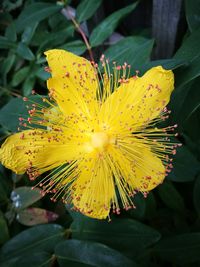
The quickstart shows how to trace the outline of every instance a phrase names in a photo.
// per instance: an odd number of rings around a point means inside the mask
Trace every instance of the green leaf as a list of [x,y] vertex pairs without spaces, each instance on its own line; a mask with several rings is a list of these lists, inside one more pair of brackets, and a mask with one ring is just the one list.
[[102,0],[89,0],[91,1],[86,0],[82,0],[80,4],[78,5],[76,13],[76,17],[78,22],[81,23],[81,22],[86,20],[90,18],[95,12],[101,4],[102,2]]
[[25,209],[18,212],[17,216],[17,220],[22,224],[27,226],[31,226],[39,224],[42,224],[54,221],[58,218],[58,215],[55,213],[44,209],[38,208],[27,208],[29,209]]
[[17,51],[18,55],[23,58],[27,60],[30,60],[31,61],[35,59],[35,57],[31,50],[30,49],[27,45],[21,42],[18,44]]
[[[45,267],[51,267],[54,259],[51,254],[44,252],[37,252],[35,253],[31,253],[27,255],[27,254],[20,257],[15,261],[13,265],[6,266],[9,267]],[[3,265],[2,267],[4,267]]]
[[36,80],[35,76],[29,76],[31,77],[27,77],[23,84],[22,89],[24,97],[25,96],[30,96],[32,92],[33,88],[34,90],[35,80]]
[[0,261],[4,262],[5,261],[9,260],[11,258],[22,256],[27,253],[43,252],[47,252],[52,253],[56,244],[57,244],[61,241],[64,240],[64,230],[60,225],[54,224],[49,224],[47,225],[42,225],[33,227],[21,232],[8,241],[0,250]]
[[23,98],[12,98],[0,111],[0,124],[6,129],[13,132],[16,132],[19,125],[19,117],[26,117],[27,119],[28,115],[27,110],[22,99]]
[[140,193],[138,193],[134,196],[133,201],[133,202],[136,208],[135,209],[131,209],[129,212],[130,216],[134,218],[139,219],[143,218],[145,214],[146,204],[146,200],[142,194]]
[[[13,132],[16,132],[18,127],[19,127],[19,117],[24,117],[22,118],[27,119],[29,116],[27,109],[27,107],[26,107],[29,102],[24,102],[22,98],[12,98],[0,111],[0,124],[6,129]],[[37,96],[29,96],[28,100],[29,99],[32,103],[37,103],[41,106],[45,107],[45,103],[42,100],[42,98],[43,97],[35,95]]]
[[0,36],[0,49],[9,49],[16,48],[16,44],[13,42],[7,39],[6,37]]
[[[11,191],[13,187],[13,185],[11,179],[8,179],[7,175],[5,174],[1,171],[0,172],[0,201],[5,202],[9,201],[8,200],[8,196],[9,196]],[[0,165],[1,168],[3,166],[1,165]]]
[[165,59],[161,60],[157,60],[151,61],[143,65],[141,69],[140,67],[140,72],[144,73],[145,72],[151,68],[154,67],[158,66],[162,66],[165,69],[170,70],[174,70],[180,67],[185,65],[186,63],[186,62],[180,59],[181,60],[177,59]]
[[38,25],[38,22],[34,22],[36,23],[32,23],[31,25],[26,26],[26,28],[25,28],[21,38],[21,42],[27,44],[29,44],[33,36]]
[[[188,121],[200,107],[200,99],[199,88],[200,76],[193,81],[187,84],[182,87],[178,88],[176,92],[174,92],[174,93],[171,105],[172,105],[172,111],[173,121],[177,123],[178,123],[179,128],[181,128],[185,129]],[[194,130],[198,130],[195,127],[194,128]]]
[[111,222],[95,220],[84,216],[79,213],[75,213],[71,215],[73,216],[74,220],[71,226],[72,233],[72,237],[77,239],[86,240],[90,240],[98,242],[103,243],[115,249],[117,249],[121,252],[125,254],[137,256],[138,253],[143,251],[147,247],[156,242],[160,239],[160,234],[155,230],[135,220],[131,219],[125,219],[113,218]]
[[157,214],[157,205],[155,197],[153,192],[152,191],[148,193],[146,200],[146,207],[145,218],[151,219],[155,217]]
[[11,194],[11,198],[13,202],[14,207],[18,210],[21,210],[27,207],[28,207],[37,201],[42,198],[41,190],[40,190],[37,188],[32,189],[31,187],[23,186],[24,187],[19,187],[14,190]]
[[194,185],[193,196],[193,200],[194,206],[199,216],[200,216],[200,175],[199,175],[196,180]]
[[6,29],[5,36],[9,41],[15,42],[17,39],[15,24],[13,21]]
[[173,184],[169,181],[165,180],[163,184],[158,187],[158,192],[160,197],[165,204],[165,205],[171,209],[179,212],[183,212],[184,210],[184,202],[182,197],[178,191],[176,189]]
[[51,74],[43,69],[45,68],[43,67],[39,67],[41,68],[37,68],[39,69],[35,71],[35,73],[36,77],[37,77],[42,80],[45,81],[52,76],[51,75]]
[[21,13],[17,19],[16,24],[16,26],[17,32],[21,32],[23,30],[28,26],[26,25],[31,25],[31,24],[39,22],[59,11],[59,10],[63,7],[55,4],[52,4],[40,2],[36,3],[33,3],[27,6]]
[[4,244],[9,238],[9,232],[7,224],[5,219],[2,213],[0,211],[0,245]]
[[[195,81],[192,81],[187,84],[183,86],[176,88],[172,94],[169,106],[171,111],[170,118],[169,117],[170,122],[169,124],[179,123],[178,124],[178,125],[179,130],[182,126],[183,120],[185,119],[185,115],[187,116],[188,114],[183,110],[184,106],[184,103],[189,100],[187,97],[191,89],[194,82]],[[193,107],[193,99],[191,99],[192,105]],[[182,110],[183,112],[185,114],[182,114]],[[186,110],[187,112],[187,107]],[[187,103],[186,104],[187,106]]]
[[55,254],[58,259],[59,265],[62,267],[68,266],[73,267],[90,266],[103,267],[107,266],[108,267],[119,267],[123,266],[130,267],[136,267],[137,265],[133,262],[118,252],[102,244],[94,242],[75,240],[67,240],[57,245],[55,249]]
[[185,5],[186,17],[187,21],[190,31],[192,31],[199,27],[200,27],[200,0],[185,0]]
[[16,56],[15,55],[11,53],[11,54],[8,55],[8,56],[4,61],[1,67],[1,72],[4,74],[2,75],[7,75],[7,74],[11,69],[15,61]]
[[177,182],[183,182],[192,181],[196,178],[195,177],[200,169],[200,165],[199,163],[192,153],[184,146],[180,147],[179,147],[173,161],[173,167],[172,171],[167,177],[169,180]]
[[25,66],[27,67],[24,67],[20,69],[19,68],[19,72],[18,70],[14,75],[11,83],[13,87],[17,86],[25,80],[28,75],[30,71],[30,66]]
[[8,200],[8,198],[4,188],[2,184],[1,183],[1,178],[0,180],[0,205],[2,201],[2,203],[6,203]]
[[81,55],[86,51],[86,47],[84,43],[82,41],[78,40],[70,42],[69,42],[59,47],[61,49],[63,49],[71,52],[77,55]]
[[136,70],[142,66],[143,64],[149,60],[154,41],[152,40],[137,36],[133,37],[127,37],[121,40],[106,50],[105,53],[106,58],[108,58],[110,62],[116,61],[119,65],[124,63],[125,62],[126,62],[131,65],[132,69],[132,70]]
[[[189,234],[184,234],[176,236],[175,236],[162,240],[155,246],[154,251],[158,256],[167,261],[170,262],[182,264],[186,264],[197,261],[200,261],[200,233],[187,233]],[[186,266],[188,265],[183,265]]]
[[37,51],[37,55],[40,51],[41,52],[43,53],[45,50],[50,49],[54,46],[55,47],[62,44],[65,44],[67,40],[73,36],[74,30],[74,26],[72,25],[67,25],[64,29],[54,32],[48,33],[44,33],[43,32],[41,40],[42,39],[39,43],[39,47]]
[[89,39],[91,46],[94,47],[99,45],[103,43],[103,41],[109,37],[113,32],[117,26],[120,20],[127,15],[137,7],[138,2],[136,2],[132,4],[113,13],[109,16],[96,27],[92,32]]
[[12,11],[20,7],[21,5],[22,7],[23,1],[24,0],[17,0],[13,2],[12,0],[7,0],[3,2],[3,8],[5,8],[5,10],[10,12],[11,11]]
[[176,76],[176,86],[179,87],[183,86],[196,78],[200,76],[200,55],[192,61],[187,67],[183,67],[178,70],[177,69]]
[[200,28],[191,33],[188,37],[184,39],[182,44],[181,46],[176,53],[174,57],[176,59],[182,60],[191,61],[200,55],[199,43],[200,35]]

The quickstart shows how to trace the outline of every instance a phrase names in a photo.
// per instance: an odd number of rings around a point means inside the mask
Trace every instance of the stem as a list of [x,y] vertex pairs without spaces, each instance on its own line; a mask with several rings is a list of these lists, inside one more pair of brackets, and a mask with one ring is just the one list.
[[83,39],[88,50],[91,61],[94,61],[94,59],[90,44],[89,43],[85,34],[78,23],[76,21],[74,18],[71,18],[71,19],[75,26],[77,30],[81,35]]
[[75,26],[75,27],[79,33],[80,33],[85,44],[89,53],[89,54],[91,61],[92,61],[94,62],[94,58],[91,47],[87,38],[85,34],[81,28],[79,24],[69,13],[70,12],[67,12],[66,8],[63,13],[62,11],[62,13],[63,15],[72,21]]

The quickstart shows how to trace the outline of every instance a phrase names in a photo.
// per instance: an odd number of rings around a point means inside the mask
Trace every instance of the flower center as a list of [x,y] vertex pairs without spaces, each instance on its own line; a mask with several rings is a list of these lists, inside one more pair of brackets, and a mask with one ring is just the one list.
[[98,133],[94,133],[91,137],[91,144],[93,148],[102,149],[109,143],[109,138],[107,134],[103,132],[96,132]]

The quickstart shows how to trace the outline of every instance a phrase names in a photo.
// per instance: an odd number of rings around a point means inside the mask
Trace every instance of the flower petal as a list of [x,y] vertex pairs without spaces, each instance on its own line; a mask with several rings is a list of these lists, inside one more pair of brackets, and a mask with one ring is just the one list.
[[50,92],[50,94],[55,100],[64,114],[71,114],[72,112],[81,113],[79,112],[89,113],[94,112],[94,108],[96,107],[96,92],[98,85],[96,71],[89,61],[84,58],[75,55],[71,53],[64,50],[54,49],[45,52],[50,69],[52,77],[47,82],[47,86]]
[[127,83],[123,83],[105,102],[102,106],[100,116],[102,123],[119,130],[123,128],[124,129],[132,128],[133,131],[147,124],[152,120],[157,117],[168,103],[169,102],[171,93],[174,87],[174,76],[172,71],[163,69],[160,65],[151,69],[144,74],[141,78],[139,77],[131,78]]
[[96,159],[94,155],[91,159],[89,158],[83,162],[79,164],[78,169],[82,170],[79,176],[76,181],[71,185],[74,191],[73,198],[72,202],[77,209],[84,214],[90,217],[100,219],[104,219],[108,217],[110,211],[111,201],[113,198],[115,193],[114,188],[114,184],[112,175],[111,171],[108,167],[107,162],[103,159],[97,158]]
[[39,174],[54,168],[71,160],[75,157],[80,153],[79,146],[75,146],[74,143],[66,142],[65,138],[61,136],[58,137],[55,133],[39,130],[27,130],[21,133],[17,133],[7,138],[3,144],[0,150],[0,162],[8,168],[12,170],[17,174],[21,174],[32,168],[38,170]]
[[144,146],[139,149],[134,147],[129,144],[128,152],[126,154],[124,150],[116,149],[112,149],[111,153],[113,161],[119,170],[125,181],[133,190],[137,190],[143,192],[147,192],[153,189],[157,186],[162,183],[166,175],[165,167],[162,162],[151,150]]
[[135,167],[133,183],[137,190],[144,192],[147,192],[153,189],[157,186],[162,183],[166,175],[166,171],[162,161],[149,150],[145,149],[142,155],[141,156],[140,165],[139,163],[137,167]]

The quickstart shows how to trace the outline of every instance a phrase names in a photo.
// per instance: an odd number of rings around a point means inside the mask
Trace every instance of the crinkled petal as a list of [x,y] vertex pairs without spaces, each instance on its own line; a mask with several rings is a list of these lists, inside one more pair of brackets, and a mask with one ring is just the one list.
[[174,76],[172,71],[164,69],[160,66],[152,68],[148,71],[141,77],[135,77],[128,80],[127,83],[123,83],[105,102],[102,106],[100,114],[100,121],[104,124],[109,125],[111,128],[120,130],[121,129],[128,129],[135,130],[147,124],[152,120],[157,117],[168,103],[170,99],[170,96],[174,87]]
[[162,183],[166,175],[166,171],[162,161],[149,150],[145,149],[142,156],[141,155],[141,160],[139,161],[137,166],[135,166],[134,171],[134,175],[133,184],[136,188],[138,190],[143,192],[147,192],[153,189],[157,186]]
[[52,77],[47,81],[47,86],[52,96],[59,106],[59,107],[63,113],[69,115],[75,112],[76,114],[83,113],[87,115],[95,111],[96,105],[96,92],[98,85],[96,71],[89,61],[84,58],[75,55],[71,53],[64,50],[55,49],[45,52],[51,73]]
[[161,160],[148,148],[144,146],[144,147],[137,148],[133,146],[129,145],[127,153],[123,150],[119,149],[112,149],[111,152],[112,158],[118,171],[122,176],[129,187],[130,186],[133,190],[137,190],[143,192],[147,192],[153,189],[157,186],[162,183],[166,175],[165,168]]
[[72,185],[73,190],[74,190],[72,202],[77,209],[84,214],[90,217],[100,219],[104,219],[108,217],[110,211],[111,201],[113,199],[115,192],[113,179],[111,171],[108,166],[108,163],[104,159],[100,159],[94,157],[92,158],[88,158],[81,162],[78,167],[81,171],[80,175]]
[[0,160],[4,166],[12,170],[17,174],[21,174],[25,172],[29,169],[33,169],[38,170],[39,174],[63,164],[77,156],[80,152],[80,147],[76,145],[76,147],[73,142],[67,142],[67,138],[61,135],[57,136],[56,134],[49,131],[35,130],[27,130],[20,133],[14,134],[7,138],[3,144],[0,150]]

